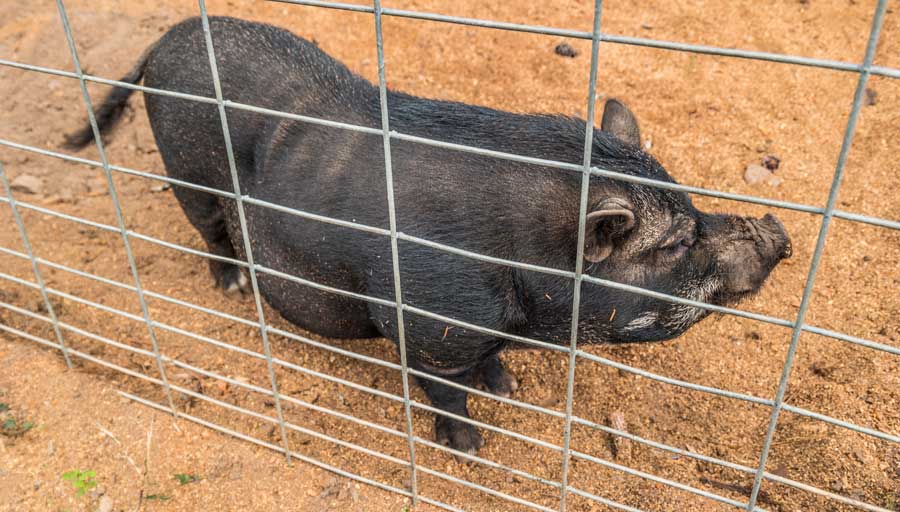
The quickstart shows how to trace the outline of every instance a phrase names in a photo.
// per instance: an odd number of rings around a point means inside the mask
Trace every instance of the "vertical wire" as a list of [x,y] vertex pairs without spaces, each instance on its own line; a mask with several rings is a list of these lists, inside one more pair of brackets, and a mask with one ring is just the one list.
[[382,8],[380,0],[374,0],[374,10],[378,67],[381,120],[383,132],[383,145],[387,194],[392,262],[398,329],[397,333],[401,363],[401,372],[405,415],[410,457],[410,483],[413,508],[418,502],[417,471],[415,457],[415,440],[413,432],[409,385],[408,364],[399,259],[398,239],[391,153],[389,117],[383,43]]
[[260,330],[269,378],[277,415],[281,438],[286,459],[290,464],[291,454],[282,409],[281,400],[274,369],[261,295],[259,290],[256,269],[254,262],[239,180],[224,103],[220,80],[205,2],[205,0],[198,0],[202,25],[215,93],[219,116],[224,137],[227,159],[235,197],[244,248],[258,319],[258,326]]
[[750,498],[747,507],[747,511],[752,511],[756,504],[777,424],[778,418],[784,404],[784,397],[802,330],[805,316],[808,309],[814,284],[837,199],[839,190],[865,94],[865,90],[874,58],[878,40],[888,0],[879,0],[876,9],[858,82],[856,88],[834,175],[806,282],[783,369],[773,406]]
[[80,62],[63,0],[57,0],[57,6],[79,82],[89,121],[101,162],[110,195],[112,201],[119,230],[122,237],[126,255],[137,293],[143,317],[147,327],[160,378],[163,384],[169,407],[173,414],[177,414],[155,332],[148,308],[130,243],[125,221],[100,132],[95,116],[82,67]]
[[23,220],[18,209],[17,204],[8,181],[2,162],[0,162],[0,179],[4,188],[27,255],[32,265],[32,269],[44,303],[50,317],[53,329],[65,361],[68,368],[72,369],[72,363],[69,355],[68,350],[61,332],[55,310],[48,296],[44,281],[30,243]]
[[560,511],[565,512],[567,504],[568,484],[570,465],[570,451],[574,394],[575,372],[577,357],[577,343],[580,309],[580,296],[582,281],[586,218],[591,171],[591,161],[593,145],[594,117],[596,101],[596,88],[600,38],[600,26],[602,11],[602,0],[595,0],[592,37],[591,61],[583,162],[583,169],[581,186],[573,298],[566,395],[560,505]]

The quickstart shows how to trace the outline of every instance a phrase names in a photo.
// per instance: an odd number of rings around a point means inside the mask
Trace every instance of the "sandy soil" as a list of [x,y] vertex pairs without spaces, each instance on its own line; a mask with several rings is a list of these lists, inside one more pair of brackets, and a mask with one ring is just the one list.
[[[93,469],[118,510],[133,510],[140,492],[170,496],[170,501],[141,503],[146,510],[270,509],[272,503],[304,510],[334,498],[337,509],[402,510],[404,498],[348,483],[300,463],[288,468],[278,455],[123,402],[112,390],[123,389],[163,404],[165,394],[152,384],[76,359],[77,371],[65,372],[59,355],[5,334],[0,335],[1,401],[38,426],[14,439],[5,439],[0,471],[1,506],[40,510],[94,510],[99,498],[76,498],[59,476],[66,469]],[[635,110],[652,151],[681,183],[821,206],[827,196],[857,76],[849,73],[604,44],[601,49],[599,93],[622,98]],[[581,55],[570,59],[553,54],[559,38],[389,18],[384,21],[389,86],[406,92],[509,109],[584,115],[590,43],[567,40]],[[603,28],[612,33],[854,61],[862,58],[875,1],[741,2],[605,2]],[[577,367],[575,414],[604,425],[619,414],[633,434],[755,468],[769,417],[768,409],[656,382],[583,360]],[[900,232],[834,220],[806,322],[900,348]],[[670,377],[766,398],[774,397],[790,336],[788,329],[731,317],[708,319],[677,341],[644,346],[591,347],[592,353]],[[803,334],[787,396],[788,403],[896,435],[900,432],[900,357],[815,335]],[[792,479],[892,510],[900,509],[900,446],[783,412],[768,468]],[[140,52],[172,24],[197,12],[195,3],[165,0],[152,3],[72,0],[66,3],[83,65],[93,74],[116,79],[130,69]],[[840,209],[900,220],[898,145],[900,82],[876,77],[869,82],[875,101],[863,109],[839,199]],[[0,67],[0,137],[53,150],[85,116],[77,81]],[[368,15],[245,0],[209,1],[210,12],[277,23],[311,39],[369,79],[377,79],[373,21]],[[0,147],[10,177],[30,174],[43,182],[38,194],[17,194],[20,200],[99,222],[116,224],[101,170]],[[119,236],[26,210],[24,215],[35,252],[42,258],[126,284],[132,280]],[[752,476],[636,444],[617,451],[608,435],[577,426],[573,449],[745,502]],[[213,288],[203,259],[135,239],[132,245],[145,289],[255,320],[253,302],[227,299]],[[53,2],[1,1],[0,58],[71,70],[71,62]],[[727,505],[578,460],[571,476],[575,487],[646,510],[732,510]],[[158,191],[158,181],[115,175],[128,226],[137,232],[193,248],[205,249],[168,191]],[[391,7],[590,30],[590,2],[443,2],[414,0],[386,2]],[[785,210],[778,213],[793,237],[795,257],[777,269],[763,293],[741,307],[783,318],[795,318],[821,218]],[[276,368],[281,391],[292,397],[403,431],[405,414],[397,403],[289,369]],[[275,357],[400,396],[398,373],[273,335]],[[264,387],[269,385],[264,362],[157,328],[161,352],[196,367]],[[522,384],[515,398],[563,411],[567,357],[528,350],[504,357]],[[552,508],[559,502],[556,489],[482,466],[459,464],[445,453],[419,445],[418,463]],[[409,473],[400,465],[293,432],[287,438],[293,450],[391,485],[404,487]],[[261,353],[259,330],[151,298],[150,313],[158,321]],[[109,141],[111,163],[162,175],[163,171],[140,98],[134,97],[126,120]],[[408,457],[406,440],[286,403],[288,421],[403,459]],[[151,349],[146,325],[59,297],[55,302],[61,320],[130,346]],[[473,418],[555,444],[562,443],[562,422],[478,397],[470,401]],[[488,431],[482,456],[551,480],[561,476],[559,454]],[[269,416],[276,414],[268,397],[171,365],[165,371],[178,385]],[[135,294],[45,266],[44,277],[52,288],[140,316]],[[189,413],[276,445],[282,440],[271,424],[176,393],[176,405]],[[469,510],[519,510],[520,506],[422,474],[421,493]],[[848,510],[846,506],[767,481],[759,504],[770,510]],[[157,378],[155,361],[67,332],[66,341],[78,350]],[[895,5],[886,19],[875,63],[900,67],[900,18]],[[742,178],[744,168],[769,153],[781,157],[781,186],[749,185]],[[40,313],[39,294],[4,280],[0,300]],[[349,350],[396,362],[388,341],[325,341]],[[0,308],[0,322],[51,340],[48,325]],[[700,207],[760,216],[768,208],[696,196]],[[0,204],[0,246],[23,250],[8,207]],[[28,262],[0,253],[1,272],[32,280]],[[413,425],[418,436],[431,437],[431,415],[416,411]],[[202,481],[180,487],[170,474],[198,472]],[[143,468],[143,445],[153,425],[152,462]],[[228,462],[243,468],[236,479],[213,470]],[[279,328],[303,334],[267,310],[268,318]],[[599,509],[586,500],[572,497],[573,510]],[[90,85],[95,103],[110,88]],[[97,423],[120,439],[118,443],[99,431]],[[139,471],[122,459],[124,452],[135,460]],[[97,159],[93,147],[78,155]]]
[[[5,370],[0,378],[0,403],[9,404],[11,416],[29,418],[36,426],[20,437],[0,436],[0,510],[96,510],[104,496],[116,510],[194,510],[201,503],[213,510],[401,510],[408,498],[344,479],[302,462],[289,465],[282,456],[270,450],[220,434],[196,424],[173,419],[171,415],[138,404],[117,394],[115,383],[81,372],[67,371],[64,363],[55,355],[26,344],[4,342],[0,348],[0,363]],[[95,470],[97,487],[79,499],[71,482],[61,480],[60,475],[72,469]],[[199,478],[183,484],[174,475]]]

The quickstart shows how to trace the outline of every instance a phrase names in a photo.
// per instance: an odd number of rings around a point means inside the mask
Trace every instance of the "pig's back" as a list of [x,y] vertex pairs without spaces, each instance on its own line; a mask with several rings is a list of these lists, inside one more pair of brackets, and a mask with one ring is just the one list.
[[[355,85],[361,80],[309,42],[285,30],[269,25],[225,17],[210,17],[209,21],[223,98],[229,101],[269,109],[303,114],[341,117],[351,101],[343,95],[351,95]],[[144,73],[144,84],[149,87],[215,98],[212,75],[200,18],[191,18],[176,25],[160,39],[150,56]],[[218,110],[215,104],[151,94],[146,94],[145,99],[151,123],[160,149],[216,158],[216,165],[224,156],[224,142]],[[284,118],[228,107],[228,124],[235,155],[241,174],[252,172],[258,147],[267,143],[260,139]],[[220,172],[213,175],[183,176],[208,185],[229,188],[228,167],[214,166]]]

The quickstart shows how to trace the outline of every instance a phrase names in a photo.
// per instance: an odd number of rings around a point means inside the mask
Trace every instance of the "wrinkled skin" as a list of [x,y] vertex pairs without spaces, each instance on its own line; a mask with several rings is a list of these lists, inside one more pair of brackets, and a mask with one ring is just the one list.
[[[584,270],[589,275],[719,305],[733,304],[758,290],[777,263],[790,254],[790,242],[781,224],[772,216],[756,219],[699,212],[684,193],[592,176],[585,229]],[[395,139],[391,149],[399,232],[496,257],[571,271],[575,268],[581,173],[487,157]],[[254,198],[305,211],[382,228],[389,227],[382,137],[230,109],[226,110],[242,192]],[[232,101],[376,128],[381,128],[378,89],[306,41],[276,27],[226,18],[210,18],[224,97]],[[404,302],[413,307],[483,327],[558,344],[568,344],[573,300],[572,279],[479,261],[403,240],[398,242]],[[260,265],[329,286],[394,301],[395,294],[390,243],[386,237],[311,220],[244,203],[255,261]],[[551,115],[524,115],[388,92],[392,131],[540,158],[581,163],[586,125],[583,120]],[[456,326],[406,310],[405,343],[412,368],[507,397],[519,386],[496,355],[516,345],[505,339]],[[225,190],[232,189],[217,106],[150,94],[144,98],[160,154],[171,177]],[[679,336],[707,314],[705,310],[587,283],[582,291],[579,343],[613,343],[667,340]],[[314,333],[333,338],[386,337],[398,342],[396,309],[313,288],[266,273],[258,273],[260,290],[266,301],[288,320]],[[143,55],[137,66],[122,81],[207,96],[214,96],[200,21],[192,18],[174,27]],[[617,100],[606,102],[601,129],[594,132],[591,164],[608,170],[673,182],[658,162],[640,149],[639,128],[631,112]],[[214,255],[243,258],[238,213],[232,201],[177,186],[173,192]],[[471,454],[484,443],[473,425],[437,414],[434,428],[438,441]],[[417,379],[436,408],[467,418],[466,392],[428,379]],[[103,133],[114,126],[131,91],[115,88],[96,114]],[[234,265],[210,261],[216,283],[227,291],[246,289],[247,279]],[[93,140],[89,126],[68,139],[70,147],[81,147]]]

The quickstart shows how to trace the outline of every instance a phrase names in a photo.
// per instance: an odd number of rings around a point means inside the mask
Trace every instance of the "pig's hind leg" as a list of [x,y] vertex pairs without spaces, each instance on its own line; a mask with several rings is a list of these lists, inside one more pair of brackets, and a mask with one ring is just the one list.
[[[215,255],[232,259],[237,259],[236,253],[228,232],[225,217],[225,213],[219,199],[215,196],[199,191],[175,186],[174,192],[191,224],[197,229],[206,243],[210,253]],[[226,294],[245,293],[249,290],[249,280],[241,271],[240,267],[235,264],[208,258],[209,267],[217,286],[224,290]]]

